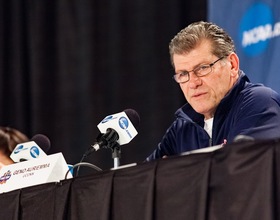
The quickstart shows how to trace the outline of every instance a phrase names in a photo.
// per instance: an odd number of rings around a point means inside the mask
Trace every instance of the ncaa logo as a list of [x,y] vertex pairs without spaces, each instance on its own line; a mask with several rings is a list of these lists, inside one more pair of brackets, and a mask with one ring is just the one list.
[[37,158],[39,156],[40,152],[38,148],[39,147],[33,146],[32,146],[30,150],[30,154],[33,158]]
[[21,145],[17,147],[14,151],[15,155],[16,154],[18,153],[24,149],[24,147],[25,146]]
[[124,117],[120,117],[119,120],[119,125],[122,129],[126,130],[128,128],[129,124],[128,120],[126,120],[128,119]]
[[279,30],[278,23],[274,24],[273,14],[271,8],[266,4],[258,2],[260,3],[254,3],[246,12],[241,21],[239,29],[238,37],[241,46],[245,53],[250,56],[256,56],[262,53],[267,49],[268,45],[270,39],[278,35]]
[[101,123],[105,123],[112,119],[113,119],[113,115],[112,115],[105,117],[102,121]]

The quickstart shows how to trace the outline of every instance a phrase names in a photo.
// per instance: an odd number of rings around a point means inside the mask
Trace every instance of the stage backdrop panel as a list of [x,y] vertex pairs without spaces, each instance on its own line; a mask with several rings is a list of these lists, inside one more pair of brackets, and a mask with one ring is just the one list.
[[257,83],[262,83],[274,89],[280,94],[280,10],[280,0],[250,0],[242,1],[220,0],[208,0],[208,20],[217,24],[225,29],[233,38],[236,45],[236,49],[240,59],[240,67],[249,77],[252,82]]

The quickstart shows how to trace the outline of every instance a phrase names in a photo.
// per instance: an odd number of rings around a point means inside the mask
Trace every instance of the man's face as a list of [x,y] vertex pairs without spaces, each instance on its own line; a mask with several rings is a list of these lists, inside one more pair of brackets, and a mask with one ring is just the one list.
[[[188,103],[192,106],[195,111],[199,113],[204,115],[206,119],[213,117],[217,107],[220,102],[232,87],[236,81],[238,77],[238,72],[239,64],[237,55],[233,53],[226,57],[212,66],[212,71],[207,75],[202,77],[198,77],[192,72],[189,73],[190,77],[189,81],[184,83],[180,83],[180,86]],[[176,74],[180,73],[184,71],[190,71],[199,66],[205,64],[209,64],[215,61],[221,57],[217,57],[211,53],[212,50],[210,42],[206,40],[204,40],[194,49],[188,53],[182,55],[174,54],[173,59]]]

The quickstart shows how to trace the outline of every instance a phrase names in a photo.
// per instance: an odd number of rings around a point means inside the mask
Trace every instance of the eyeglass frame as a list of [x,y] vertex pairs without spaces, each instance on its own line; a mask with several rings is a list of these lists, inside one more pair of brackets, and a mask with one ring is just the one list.
[[[198,77],[203,77],[207,75],[212,72],[212,68],[216,63],[224,58],[224,56],[223,56],[219,58],[213,62],[209,64],[203,64],[198,66],[192,70],[190,71],[185,71],[181,73],[175,74],[174,74],[172,78],[176,81],[174,82],[180,83],[184,83],[189,81],[190,79],[190,72],[192,72]],[[206,67],[206,66],[210,68],[210,71],[207,73],[203,75],[200,75],[195,72],[200,69],[202,67]],[[185,81],[177,81],[178,77],[184,76],[187,75],[188,75],[188,79]]]

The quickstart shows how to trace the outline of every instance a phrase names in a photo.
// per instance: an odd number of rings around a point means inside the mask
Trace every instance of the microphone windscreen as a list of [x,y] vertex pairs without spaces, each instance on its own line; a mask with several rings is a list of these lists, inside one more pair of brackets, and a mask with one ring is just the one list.
[[51,145],[50,140],[48,137],[42,134],[38,134],[34,135],[31,139],[31,141],[34,141],[46,154],[49,150]]
[[129,119],[132,123],[135,128],[139,125],[140,121],[140,117],[138,113],[133,109],[128,109],[124,110],[124,111]]

